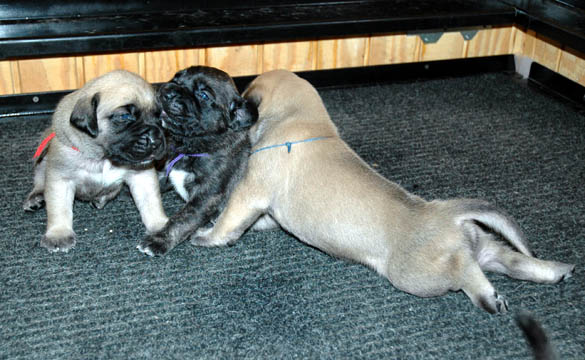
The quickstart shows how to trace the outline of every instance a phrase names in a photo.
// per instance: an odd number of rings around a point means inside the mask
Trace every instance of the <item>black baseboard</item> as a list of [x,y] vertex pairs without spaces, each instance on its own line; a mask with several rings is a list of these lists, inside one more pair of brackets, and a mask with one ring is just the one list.
[[557,97],[577,106],[581,110],[585,110],[585,87],[537,63],[532,63],[529,75],[529,83],[544,91],[550,95]]
[[[463,59],[434,61],[415,63],[348,68],[328,70],[305,71],[297,73],[318,88],[367,85],[369,84],[430,79],[441,77],[467,76],[479,73],[492,72],[514,72],[514,60],[512,55],[495,56]],[[50,114],[60,99],[71,91],[51,92],[0,96],[0,119],[5,118],[19,116]],[[239,90],[243,91],[256,76],[242,76],[234,79]]]

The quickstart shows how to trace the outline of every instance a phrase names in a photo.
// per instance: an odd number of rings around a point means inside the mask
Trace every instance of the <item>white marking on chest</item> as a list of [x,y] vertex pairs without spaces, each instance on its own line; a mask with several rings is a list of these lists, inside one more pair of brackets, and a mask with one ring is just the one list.
[[112,165],[110,161],[105,160],[101,174],[96,173],[93,179],[97,182],[102,184],[107,187],[114,184],[122,182],[124,180],[124,176],[127,171],[126,169],[117,167]]
[[189,194],[185,187],[185,182],[192,174],[188,172],[180,170],[171,170],[170,175],[169,173],[169,178],[176,192],[180,195],[183,200],[187,202],[189,199]]

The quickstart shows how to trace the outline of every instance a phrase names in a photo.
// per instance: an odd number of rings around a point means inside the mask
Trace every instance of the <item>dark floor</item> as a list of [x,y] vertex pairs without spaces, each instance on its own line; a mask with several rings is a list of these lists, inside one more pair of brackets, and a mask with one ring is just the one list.
[[[471,77],[320,91],[344,139],[372,166],[389,178],[425,198],[476,197],[492,201],[517,218],[539,257],[578,264],[574,277],[559,285],[538,285],[493,274],[489,276],[500,293],[507,296],[512,312],[496,317],[475,308],[463,293],[452,293],[438,298],[422,299],[401,292],[366,267],[337,260],[299,242],[282,231],[248,233],[232,248],[202,249],[184,243],[164,258],[148,258],[134,248],[145,232],[131,199],[125,193],[101,211],[78,201],[74,208],[74,227],[78,235],[77,247],[68,253],[51,254],[38,246],[46,221],[45,210],[26,215],[20,208],[32,182],[30,160],[42,130],[50,121],[45,117],[12,118],[0,123],[0,228],[0,359],[293,358],[476,359],[530,359],[530,352],[513,318],[521,309],[531,312],[543,323],[564,359],[583,359],[585,355],[585,280],[583,272],[585,232],[585,117],[566,105],[536,91],[506,74],[490,74]],[[170,214],[181,206],[177,196],[168,192],[163,199]]]

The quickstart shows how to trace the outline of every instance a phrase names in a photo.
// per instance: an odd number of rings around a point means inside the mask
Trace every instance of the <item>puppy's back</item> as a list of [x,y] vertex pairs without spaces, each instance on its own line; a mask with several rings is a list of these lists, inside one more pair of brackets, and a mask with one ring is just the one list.
[[253,145],[267,144],[274,141],[296,141],[314,137],[338,137],[337,129],[331,120],[318,92],[310,83],[290,71],[282,70],[275,70],[263,74],[257,77],[244,92],[243,96],[257,106],[259,114],[258,122],[250,131],[251,139]]

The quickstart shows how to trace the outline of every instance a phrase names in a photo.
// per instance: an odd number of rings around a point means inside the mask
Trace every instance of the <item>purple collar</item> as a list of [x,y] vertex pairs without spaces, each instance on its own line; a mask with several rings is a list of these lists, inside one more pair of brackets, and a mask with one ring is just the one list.
[[207,157],[211,156],[207,153],[191,154],[185,154],[181,153],[177,156],[167,165],[166,170],[166,177],[168,177],[168,176],[171,171],[173,166],[180,160],[185,156],[190,157]]

